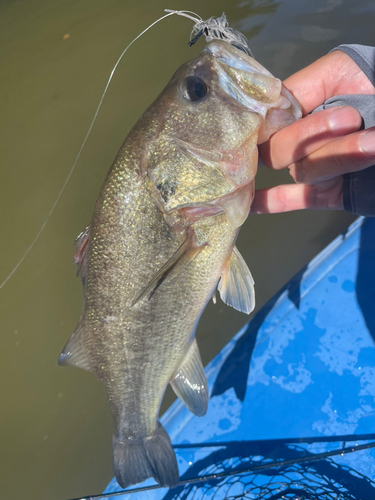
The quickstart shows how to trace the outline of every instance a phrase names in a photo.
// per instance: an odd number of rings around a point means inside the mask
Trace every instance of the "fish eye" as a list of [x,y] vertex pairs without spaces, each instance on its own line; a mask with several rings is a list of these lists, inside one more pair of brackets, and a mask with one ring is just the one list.
[[186,88],[185,97],[192,101],[197,101],[203,98],[207,94],[208,90],[207,85],[199,78],[195,76],[192,76],[187,79],[186,84]]

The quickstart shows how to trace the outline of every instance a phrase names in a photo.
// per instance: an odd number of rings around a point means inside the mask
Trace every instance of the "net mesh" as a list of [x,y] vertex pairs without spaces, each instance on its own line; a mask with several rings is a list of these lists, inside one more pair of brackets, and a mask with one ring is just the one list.
[[[261,455],[248,457],[241,456],[228,458],[214,462],[199,471],[199,476],[213,476],[217,474],[228,473],[226,477],[210,480],[206,482],[187,484],[169,492],[164,496],[164,500],[208,500],[213,499],[217,500],[226,499],[267,500],[286,499],[303,500],[307,499],[322,500],[336,500],[340,499],[357,500],[369,500],[375,497],[375,482],[362,474],[347,466],[337,464],[332,458],[299,464],[299,459],[306,456],[306,449],[296,446],[286,446],[283,455],[295,456],[296,460],[294,464],[266,469],[270,462],[274,462],[273,457]],[[255,466],[266,467],[258,472],[238,473],[242,469],[249,469]],[[190,478],[192,471],[188,470]]]

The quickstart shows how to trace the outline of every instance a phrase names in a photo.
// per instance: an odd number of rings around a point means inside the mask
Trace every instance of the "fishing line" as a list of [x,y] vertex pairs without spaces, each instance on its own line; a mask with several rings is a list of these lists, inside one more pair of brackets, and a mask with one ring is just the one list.
[[[173,15],[179,15],[190,19],[197,23],[202,22],[201,17],[190,11],[177,11],[168,9],[166,14],[151,24],[129,43],[118,59],[113,68],[102,95],[88,130],[81,146],[70,170],[56,199],[47,215],[47,217],[31,243],[19,261],[10,273],[0,285],[0,291],[14,274],[30,252],[39,238],[52,215],[73,173],[88,139],[102,105],[105,96],[114,74],[120,62],[127,51],[133,44],[137,40],[151,28],[161,21]],[[194,14],[195,18],[190,14]]]

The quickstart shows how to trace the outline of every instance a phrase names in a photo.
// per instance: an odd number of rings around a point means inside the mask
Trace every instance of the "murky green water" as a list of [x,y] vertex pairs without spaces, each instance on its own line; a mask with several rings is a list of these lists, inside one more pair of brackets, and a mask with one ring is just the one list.
[[[19,260],[43,223],[67,175],[85,135],[112,67],[125,46],[149,24],[162,14],[163,8],[186,8],[197,11],[204,19],[225,12],[231,23],[251,38],[251,46],[257,59],[277,76],[284,78],[343,42],[373,45],[374,5],[371,0],[227,1],[222,0],[162,2],[158,0],[135,2],[124,0],[3,0],[0,4],[0,38],[1,142],[0,223],[1,245],[0,281],[8,275]],[[151,103],[178,66],[198,53],[203,42],[190,49],[186,45],[191,28],[190,21],[178,17],[165,20],[142,38],[127,54],[115,77],[87,146],[62,198],[36,245],[14,275],[0,292],[1,340],[1,407],[0,412],[1,496],[5,499],[62,499],[101,492],[111,477],[111,429],[104,388],[91,374],[79,370],[57,367],[56,360],[62,347],[74,328],[80,313],[82,294],[72,263],[75,236],[88,224],[99,187],[123,139],[140,114]],[[238,245],[255,276],[258,309],[293,275],[352,221],[353,217],[344,213],[303,212],[281,215],[250,216],[241,232]],[[219,303],[209,305],[197,329],[204,362],[208,362],[248,318]],[[270,172],[262,168],[257,178],[258,187],[287,181],[288,174]],[[172,399],[168,392],[165,407]]]

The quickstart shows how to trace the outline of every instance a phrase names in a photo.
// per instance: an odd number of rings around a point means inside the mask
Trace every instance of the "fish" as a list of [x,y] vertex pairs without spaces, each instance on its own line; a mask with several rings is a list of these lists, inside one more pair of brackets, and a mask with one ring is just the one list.
[[220,39],[208,41],[198,57],[179,68],[159,96],[141,117],[124,141],[106,177],[95,206],[90,226],[77,238],[75,258],[84,293],[83,311],[76,328],[60,354],[58,365],[71,365],[93,372],[106,387],[113,425],[113,468],[119,485],[124,488],[153,477],[161,487],[175,487],[179,480],[178,466],[169,436],[159,421],[159,410],[166,387],[170,384],[177,395],[194,415],[203,416],[206,412],[209,398],[207,382],[195,336],[197,322],[217,287],[223,302],[249,315],[255,305],[253,277],[235,245],[239,230],[249,213],[254,194],[254,182],[258,161],[257,145],[267,140],[273,133],[301,116],[299,105],[278,79],[240,48]]

